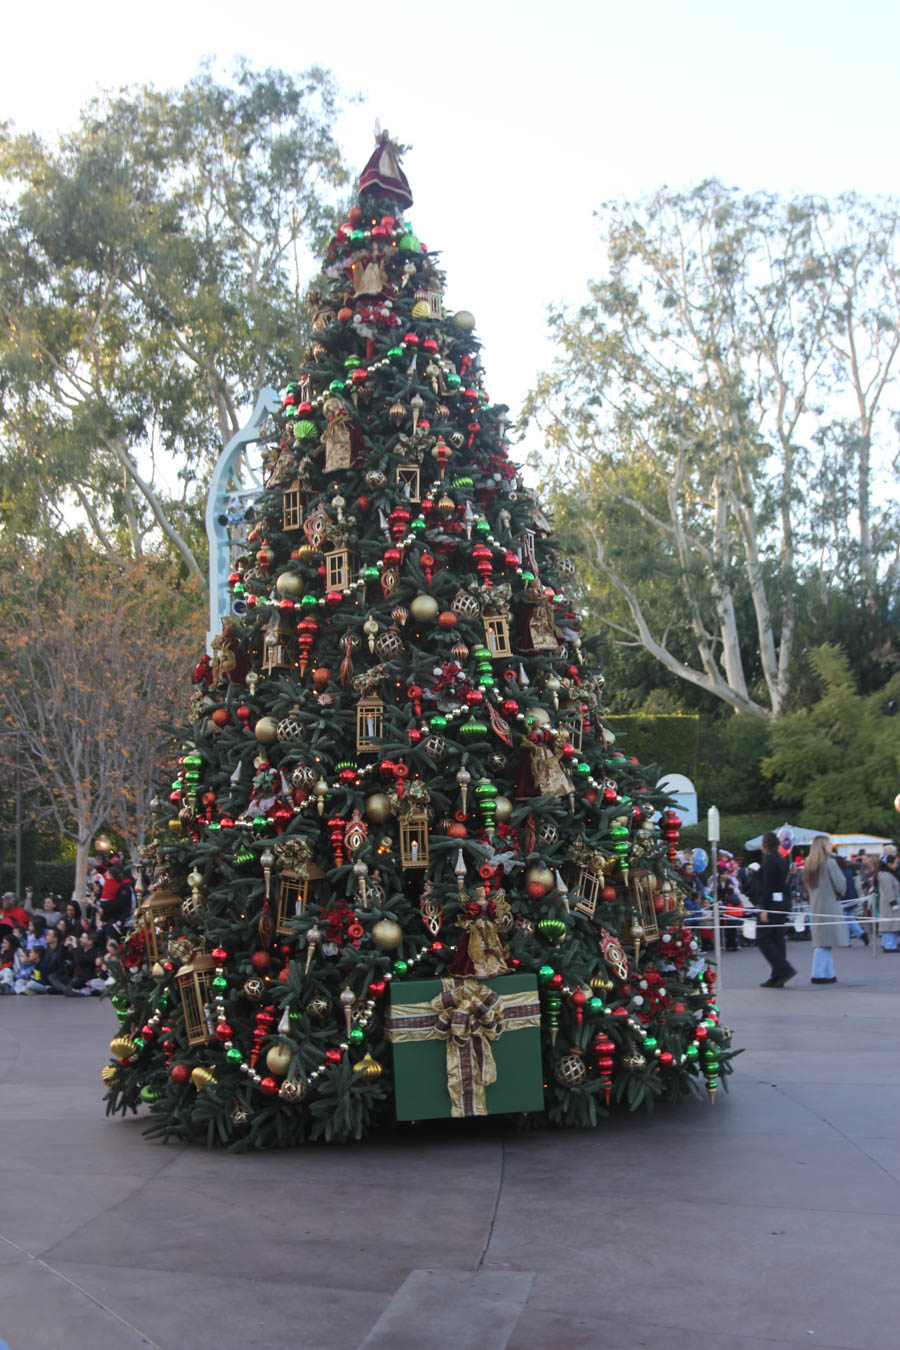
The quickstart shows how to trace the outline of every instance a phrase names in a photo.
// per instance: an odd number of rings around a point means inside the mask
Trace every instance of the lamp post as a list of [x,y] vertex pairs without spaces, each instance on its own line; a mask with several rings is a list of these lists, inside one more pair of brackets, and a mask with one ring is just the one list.
[[713,806],[708,809],[707,818],[707,835],[711,852],[714,955],[716,964],[718,988],[721,992],[723,985],[723,971],[718,883],[718,847],[720,836],[720,824],[718,807]]

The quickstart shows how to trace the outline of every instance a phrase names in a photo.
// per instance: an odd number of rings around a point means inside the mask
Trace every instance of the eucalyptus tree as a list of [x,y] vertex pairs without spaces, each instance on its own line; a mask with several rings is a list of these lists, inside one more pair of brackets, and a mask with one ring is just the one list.
[[711,180],[686,193],[662,191],[643,201],[608,204],[599,215],[608,264],[582,308],[550,315],[558,355],[529,398],[526,412],[546,434],[545,480],[564,529],[587,549],[588,585],[599,587],[609,628],[619,639],[641,646],[670,672],[743,712],[770,718],[786,706],[797,639],[800,582],[825,588],[859,577],[871,602],[879,586],[896,584],[897,509],[887,484],[895,432],[900,306],[896,202],[743,195]]
[[199,574],[206,565],[196,499],[213,459],[263,385],[295,365],[307,323],[301,301],[307,250],[319,244],[346,176],[333,133],[338,97],[330,76],[317,68],[296,76],[240,66],[231,81],[220,82],[206,66],[180,90],[139,87],[100,96],[85,109],[76,128],[53,145],[5,127],[0,139],[0,450],[5,466],[4,519],[12,530],[65,529],[67,509],[74,504],[97,544],[111,554],[139,555],[160,531],[189,574]]

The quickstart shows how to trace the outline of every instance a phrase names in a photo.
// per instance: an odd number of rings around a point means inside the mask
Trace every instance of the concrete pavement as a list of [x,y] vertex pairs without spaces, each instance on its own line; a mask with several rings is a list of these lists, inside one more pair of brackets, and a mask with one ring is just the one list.
[[492,1123],[435,1124],[362,1145],[238,1157],[142,1140],[140,1119],[106,1121],[101,1112],[99,1070],[116,1023],[109,1005],[95,1000],[0,999],[0,1340],[14,1350],[115,1350],[148,1345],[164,1350],[230,1350],[266,1341],[302,1350],[530,1350],[663,1349],[785,1350],[789,1347],[882,1350],[898,1344],[900,1220],[900,958],[855,948],[837,953],[839,985],[810,986],[808,942],[789,948],[801,975],[784,991],[758,989],[766,967],[752,948],[727,956],[721,1014],[746,1052],[716,1105],[687,1102],[651,1117],[619,1118],[597,1131],[505,1132]]

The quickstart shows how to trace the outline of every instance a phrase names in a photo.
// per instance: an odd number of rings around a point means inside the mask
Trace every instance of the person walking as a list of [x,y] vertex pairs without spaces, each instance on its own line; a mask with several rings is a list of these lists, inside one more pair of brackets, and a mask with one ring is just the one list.
[[900,950],[900,883],[898,883],[898,854],[883,856],[876,877],[878,927],[883,951],[895,952]]
[[811,983],[828,984],[837,982],[832,953],[832,947],[850,947],[850,941],[842,904],[846,887],[845,875],[833,855],[831,841],[822,835],[813,839],[804,869],[805,880],[809,896],[813,955],[811,975]]
[[788,871],[788,862],[780,854],[778,837],[772,830],[764,834],[762,841],[763,857],[758,876],[760,914],[757,930],[757,946],[771,967],[770,977],[761,983],[761,987],[782,988],[797,972],[787,959],[785,928],[791,909],[790,900],[786,892]]

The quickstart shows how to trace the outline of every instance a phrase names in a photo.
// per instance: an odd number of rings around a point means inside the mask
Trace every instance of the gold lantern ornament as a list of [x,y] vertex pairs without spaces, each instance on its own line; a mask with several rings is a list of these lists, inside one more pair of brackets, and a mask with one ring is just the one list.
[[171,929],[175,916],[180,910],[183,899],[162,883],[151,888],[146,898],[141,904],[138,911],[138,923],[145,933],[146,953],[147,964],[151,967],[160,962],[160,943]]
[[421,502],[420,470],[417,464],[397,464],[395,474],[395,480],[400,496],[406,501],[412,503]]
[[197,952],[190,960],[177,971],[176,981],[184,1015],[186,1033],[189,1046],[208,1044],[215,1039],[214,1026],[209,1010],[211,983],[216,963],[211,956]]
[[282,498],[282,510],[283,530],[287,532],[299,530],[302,525],[302,503],[299,478],[295,478],[288,486],[283,489]]
[[600,858],[589,854],[589,858],[580,864],[572,890],[575,897],[574,909],[589,918],[593,919],[605,880]]
[[493,659],[509,657],[514,655],[510,640],[508,615],[504,614],[483,615],[485,634],[485,643]]
[[357,707],[356,730],[356,748],[358,753],[377,753],[384,735],[384,702],[378,694],[372,694],[359,700]]
[[275,933],[284,937],[297,934],[292,921],[302,916],[310,900],[311,888],[325,880],[326,873],[313,862],[309,861],[294,868],[287,868],[279,874],[279,893]]
[[326,588],[331,591],[348,589],[358,568],[357,556],[345,548],[326,552],[324,556],[326,571]]
[[401,865],[404,869],[427,868],[429,861],[429,824],[427,812],[412,811],[400,818],[400,853]]

